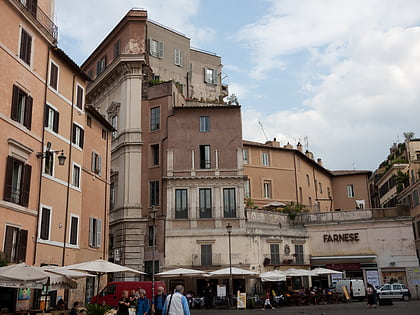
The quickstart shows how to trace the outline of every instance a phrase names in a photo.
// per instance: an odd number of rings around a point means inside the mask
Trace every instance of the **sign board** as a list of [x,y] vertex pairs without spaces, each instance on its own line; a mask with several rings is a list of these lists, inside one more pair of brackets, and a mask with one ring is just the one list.
[[343,274],[342,273],[340,274],[331,274],[331,282],[334,283],[343,278]]
[[240,291],[238,291],[237,294],[237,308],[240,309],[246,309],[246,293],[240,293]]
[[407,276],[408,282],[414,285],[419,285],[420,283],[420,268],[407,268]]
[[371,284],[375,287],[376,287],[380,286],[379,275],[377,270],[366,270],[366,276],[367,282]]
[[217,285],[217,296],[220,297],[226,297],[226,285]]

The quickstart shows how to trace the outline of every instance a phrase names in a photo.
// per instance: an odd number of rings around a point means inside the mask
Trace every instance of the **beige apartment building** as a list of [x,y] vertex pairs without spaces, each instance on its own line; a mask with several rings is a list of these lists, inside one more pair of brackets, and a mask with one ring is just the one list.
[[[239,168],[236,155],[241,146],[240,110],[238,106],[229,106],[219,101],[228,94],[221,82],[221,58],[213,54],[192,49],[186,36],[148,19],[146,11],[132,9],[124,17],[84,63],[82,67],[94,80],[88,87],[86,100],[103,114],[115,129],[112,135],[111,184],[110,190],[111,206],[109,228],[111,253],[110,258],[115,262],[152,273],[155,260],[155,272],[159,271],[167,258],[165,239],[167,231],[165,220],[169,210],[168,203],[174,202],[173,194],[182,194],[182,202],[186,202],[185,188],[191,184],[183,183],[186,179],[203,181],[203,175],[213,179],[212,188],[220,184],[220,179],[225,176],[221,168],[228,168],[234,174],[235,180],[229,184],[235,188],[235,204],[241,205]],[[234,151],[234,161],[226,162],[217,155],[226,150],[226,146],[217,148],[211,135],[216,132],[222,113],[229,112],[229,117],[235,117],[235,138],[228,156],[230,160]],[[208,123],[207,110],[212,113],[211,121],[213,133],[200,133],[197,124],[192,135],[180,136],[187,122],[183,115],[198,117],[194,123]],[[206,164],[206,172],[198,172],[201,154],[211,158],[211,164]],[[208,140],[200,143],[196,140],[189,144],[198,135]],[[182,182],[183,187],[181,192],[175,192]],[[223,163],[235,163],[228,166]],[[219,203],[222,197],[217,195]]]
[[245,194],[252,204],[258,207],[269,207],[278,203],[282,204],[301,203],[311,212],[321,212],[347,210],[371,207],[368,182],[371,171],[331,171],[323,167],[321,159],[314,160],[313,154],[309,151],[303,152],[302,146],[299,142],[296,148],[289,144],[282,146],[275,140],[263,144],[249,141],[243,141],[243,155],[244,173],[248,178],[245,184]]
[[[12,0],[0,2],[1,21],[0,58],[3,74],[0,78],[1,91],[0,118],[1,133],[0,168],[0,184],[3,188],[0,194],[0,238],[1,250],[9,263],[23,262],[39,266],[51,264],[61,266],[88,260],[107,257],[107,244],[106,231],[108,203],[110,142],[111,126],[96,110],[85,105],[86,83],[90,79],[57,45],[57,28],[52,21],[54,13],[54,0],[25,1]],[[39,305],[39,292],[35,289],[30,300],[19,300],[15,306],[16,289],[0,288],[0,295],[10,297],[3,300],[11,302],[4,306],[12,310],[35,308]],[[56,292],[52,292],[51,304],[54,305]],[[80,288],[81,296],[84,300],[84,290]],[[67,298],[72,301],[71,293]]]

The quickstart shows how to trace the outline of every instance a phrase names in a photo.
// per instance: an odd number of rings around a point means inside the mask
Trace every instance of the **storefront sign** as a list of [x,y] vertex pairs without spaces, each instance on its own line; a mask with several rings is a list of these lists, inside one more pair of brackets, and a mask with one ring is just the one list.
[[323,237],[324,242],[348,242],[359,241],[359,233],[343,233],[341,234],[324,234]]
[[360,270],[360,263],[340,263],[336,264],[326,264],[326,268],[335,270],[339,271],[348,270]]
[[217,296],[219,297],[223,297],[227,296],[226,293],[226,285],[217,285]]

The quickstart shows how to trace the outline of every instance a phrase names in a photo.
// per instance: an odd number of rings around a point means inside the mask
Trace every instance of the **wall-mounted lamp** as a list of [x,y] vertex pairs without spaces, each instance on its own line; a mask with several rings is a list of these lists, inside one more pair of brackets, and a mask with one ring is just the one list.
[[65,163],[66,157],[64,154],[64,153],[63,149],[59,150],[51,150],[51,143],[49,142],[47,142],[47,147],[45,152],[39,152],[36,154],[37,158],[39,158],[43,159],[47,157],[52,155],[53,153],[57,153],[61,152],[62,153],[58,156],[59,164],[60,165],[64,165]]

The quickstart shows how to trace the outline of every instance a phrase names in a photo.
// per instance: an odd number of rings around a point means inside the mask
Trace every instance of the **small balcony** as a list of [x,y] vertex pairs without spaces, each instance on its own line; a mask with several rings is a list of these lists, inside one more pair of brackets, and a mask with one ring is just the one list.
[[266,266],[280,266],[287,265],[291,267],[294,266],[298,266],[305,265],[309,264],[309,256],[307,255],[299,254],[301,255],[293,254],[286,256],[282,255],[278,256],[269,254],[265,254],[264,256],[263,265]]
[[24,14],[37,25],[38,25],[43,33],[49,37],[50,37],[53,43],[56,43],[58,38],[58,28],[49,17],[37,4],[37,2],[32,0],[8,0],[16,6],[21,9]]
[[221,253],[214,253],[211,255],[207,255],[193,254],[192,257],[192,263],[193,267],[204,267],[217,266],[221,266]]

